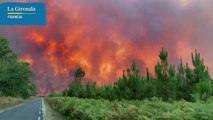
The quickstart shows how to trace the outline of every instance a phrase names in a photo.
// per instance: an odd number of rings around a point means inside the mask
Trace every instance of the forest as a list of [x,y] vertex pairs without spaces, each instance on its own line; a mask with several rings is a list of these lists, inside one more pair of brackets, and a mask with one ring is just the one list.
[[208,67],[204,64],[204,60],[196,49],[191,55],[192,67],[190,67],[188,63],[184,64],[180,59],[180,64],[176,67],[168,62],[168,52],[162,48],[159,55],[160,61],[155,66],[155,76],[150,73],[148,67],[146,70],[146,75],[141,75],[140,71],[137,67],[135,59],[130,67],[123,71],[123,75],[114,84],[102,86],[97,86],[95,82],[84,82],[84,78],[86,71],[80,67],[75,70],[74,75],[74,80],[70,83],[69,87],[62,91],[62,92],[50,94],[46,99],[50,106],[63,115],[69,120],[77,119],[80,120],[148,120],[211,120],[213,117],[213,81],[209,74]]
[[196,49],[194,54],[193,52],[191,55],[193,67],[191,69],[188,64],[189,63],[184,64],[180,59],[180,63],[177,68],[173,65],[168,62],[168,52],[162,48],[159,55],[160,61],[155,66],[155,76],[151,75],[148,68],[146,70],[146,76],[141,75],[140,71],[137,67],[135,59],[130,67],[123,71],[123,75],[114,84],[110,85],[101,86],[97,86],[95,82],[87,82],[85,85],[84,78],[86,73],[84,69],[80,67],[75,70],[74,76],[74,80],[70,83],[69,87],[60,93],[54,93],[49,96],[64,96],[84,98],[91,98],[98,99],[102,98],[110,100],[120,100],[124,99],[129,100],[135,100],[150,99],[154,97],[160,98],[164,101],[177,100],[184,100],[194,102],[192,101],[200,100],[207,101],[207,99],[213,95],[213,82],[208,71],[208,67],[204,64],[204,60]]
[[[159,54],[160,61],[154,66],[155,73],[150,73],[149,68],[146,69],[146,74],[142,75],[137,65],[137,60],[134,59],[130,67],[123,71],[123,75],[113,84],[101,86],[97,86],[95,82],[86,82],[85,79],[86,71],[80,67],[75,70],[73,78],[69,86],[60,92],[56,93],[52,93],[45,97],[45,101],[55,110],[61,114],[67,119],[71,120],[75,119],[80,120],[151,120],[155,119],[158,120],[211,120],[213,117],[213,81],[208,70],[208,68],[200,54],[196,49],[194,53],[191,54],[192,67],[188,63],[184,63],[180,59],[180,63],[177,67],[168,62],[168,53],[163,47]],[[32,80],[32,72],[29,63],[20,61],[17,55],[9,48],[9,44],[6,38],[0,37],[0,100],[4,101],[5,97],[22,98],[26,99],[32,96],[36,96],[36,87]]]
[[9,43],[7,39],[2,37],[0,37],[0,97],[4,96],[7,97],[7,96],[14,97],[28,98],[31,96],[37,95],[36,94],[36,88],[35,84],[31,81],[32,73],[29,63],[25,62],[20,62],[18,57],[9,47]]

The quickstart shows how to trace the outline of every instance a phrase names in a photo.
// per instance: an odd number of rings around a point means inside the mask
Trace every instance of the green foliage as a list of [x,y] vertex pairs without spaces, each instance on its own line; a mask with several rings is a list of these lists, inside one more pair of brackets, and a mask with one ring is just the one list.
[[195,91],[194,95],[195,99],[200,100],[208,101],[206,100],[210,97],[211,97],[213,90],[213,86],[210,82],[209,84],[210,81],[202,81],[198,83],[197,83],[195,87]]
[[140,75],[140,71],[139,70],[136,66],[136,64],[134,60],[130,68],[128,68],[126,72],[127,73],[126,75],[124,71],[122,78],[121,78],[116,82],[114,86],[114,90],[119,99],[123,99],[121,98],[128,99],[142,99],[146,97],[152,97],[153,94],[151,92],[151,94],[149,93],[152,88],[151,85],[153,82],[151,76],[147,70],[148,77],[147,75],[147,80],[145,80],[145,78]]
[[204,64],[204,60],[200,57],[200,53],[198,53],[195,49],[195,54],[196,55],[192,54],[192,61],[194,68],[192,72],[193,74],[192,84],[194,88],[194,92],[193,95],[195,99],[203,100],[205,101],[211,96],[212,96],[213,91],[213,87],[212,80],[209,74],[208,69]]
[[64,95],[61,93],[52,93],[47,96],[51,97],[62,97]]
[[[85,75],[85,71],[80,67],[74,71],[74,80],[70,83],[69,88],[62,92],[63,95],[66,96],[71,96],[71,97],[73,96],[82,98],[86,96],[89,97],[88,92],[91,92],[89,91],[87,91],[87,93],[86,93],[85,89],[82,84],[82,80]],[[89,88],[88,87],[90,87],[91,86],[87,85],[87,88],[89,90],[91,89]]]
[[7,60],[17,60],[17,56],[11,51],[13,50],[10,50],[8,40],[6,38],[0,37],[0,59]]
[[93,99],[81,99],[73,97],[54,97],[52,98],[47,98],[48,103],[56,110],[63,114],[69,120],[77,119],[80,120],[211,120],[213,117],[213,99],[209,99],[208,102],[203,103],[199,102],[194,103],[183,101],[175,101],[171,103],[169,102],[164,102],[159,99],[145,100],[140,100],[128,101],[124,100],[120,101],[110,101],[102,99],[97,100]]
[[183,99],[189,101],[193,101],[194,99],[198,100],[202,100],[206,101],[207,99],[213,95],[213,83],[211,79],[207,68],[204,64],[204,60],[200,56],[200,52],[199,54],[196,50],[194,55],[192,52],[192,62],[194,67],[190,68],[188,64],[184,65],[181,59],[177,72],[174,65],[168,63],[168,52],[162,49],[159,55],[160,61],[155,66],[155,76],[152,76],[147,67],[146,73],[146,77],[142,76],[139,69],[137,68],[135,59],[130,67],[123,71],[122,77],[112,85],[101,86],[99,87],[94,83],[82,84],[84,79],[85,73],[84,69],[80,68],[76,69],[74,73],[74,79],[70,85],[69,88],[63,91],[63,96],[77,97],[84,98],[93,98],[98,99],[102,98],[110,100],[120,100],[124,99],[131,100],[138,100],[147,98],[151,99],[154,97],[162,98],[162,100],[166,101],[175,100],[179,100]]
[[107,85],[109,86],[105,86],[101,89],[104,89],[101,91],[105,94],[102,95],[102,99],[103,98],[111,100],[114,100],[116,98],[116,94],[114,92],[113,86],[111,85]]
[[177,87],[176,98],[177,100],[184,99],[188,101],[191,101],[192,100],[192,96],[191,95],[193,91],[193,86],[191,82],[191,81],[193,77],[193,75],[190,68],[189,69],[188,65],[184,66],[181,58],[181,62],[179,66],[178,67],[177,79],[176,86]]
[[30,78],[32,74],[29,64],[24,62],[19,62],[16,55],[9,49],[8,43],[7,39],[3,38],[0,38],[0,95],[3,96],[9,96],[16,97],[20,96],[24,98],[27,98],[31,96],[36,94],[36,88],[34,84],[30,81]]
[[204,65],[204,60],[200,57],[200,53],[198,53],[195,49],[195,56],[192,52],[192,61],[194,68],[193,72],[194,74],[194,81],[192,82],[197,83],[201,81],[207,80],[211,80],[207,67]]
[[163,63],[164,61],[166,64],[168,57],[168,52],[163,49],[162,49],[159,55],[159,56]]
[[130,99],[131,91],[128,85],[129,85],[129,82],[127,77],[124,72],[122,77],[123,78],[121,78],[115,83],[114,88],[115,94],[119,95],[118,96],[118,99],[122,99],[122,98],[126,99]]
[[85,96],[83,97],[90,98],[96,98],[96,92],[97,88],[96,83],[94,83],[88,82],[86,85],[85,92]]
[[85,71],[80,67],[79,68],[75,70],[74,75],[75,79],[77,79],[81,81],[82,79],[85,75]]
[[175,67],[173,65],[169,65],[168,60],[168,53],[163,49],[162,49],[159,56],[161,60],[161,63],[158,63],[155,67],[155,73],[157,78],[156,87],[157,96],[163,98],[163,100],[175,99],[176,93],[176,84],[175,86],[176,78],[176,74]]
[[68,96],[83,97],[84,96],[84,92],[85,92],[82,85],[81,81],[75,80],[70,84],[68,91],[67,89],[67,94]]

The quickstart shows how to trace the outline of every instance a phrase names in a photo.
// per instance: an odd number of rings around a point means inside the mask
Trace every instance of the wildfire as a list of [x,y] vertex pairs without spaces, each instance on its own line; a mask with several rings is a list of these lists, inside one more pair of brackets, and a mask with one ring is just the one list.
[[[135,60],[143,75],[147,67],[154,74],[154,65],[159,61],[158,54],[163,46],[169,53],[169,61],[175,64],[179,63],[179,58],[182,57],[186,62],[190,62],[190,54],[196,47],[202,54],[206,53],[206,49],[212,50],[210,38],[213,38],[212,34],[209,31],[213,30],[212,17],[211,13],[208,13],[206,9],[202,7],[198,9],[193,6],[199,6],[199,2],[188,2],[185,0],[174,1],[164,0],[157,1],[137,0],[116,1],[112,0],[108,0],[104,1],[96,0],[89,1],[85,0],[80,1],[72,0],[65,0],[61,1],[55,0],[47,1],[48,24],[45,26],[17,27],[0,29],[0,33],[5,33],[12,40],[11,45],[14,51],[21,57],[21,61],[29,62],[33,71],[33,79],[37,86],[39,94],[43,95],[53,91],[59,91],[66,88],[73,78],[73,70],[79,66],[85,69],[86,73],[86,79],[96,81],[98,85],[110,84],[116,81],[122,74],[123,70],[127,68],[135,58]],[[204,54],[203,58],[207,59],[207,63],[212,64],[213,57],[208,54]],[[206,4],[212,5],[210,0]],[[209,70],[213,69],[211,65]],[[202,40],[201,43],[198,39]]]
[[31,66],[33,63],[33,59],[29,56],[31,55],[27,55],[23,56],[20,60],[21,61],[29,63]]

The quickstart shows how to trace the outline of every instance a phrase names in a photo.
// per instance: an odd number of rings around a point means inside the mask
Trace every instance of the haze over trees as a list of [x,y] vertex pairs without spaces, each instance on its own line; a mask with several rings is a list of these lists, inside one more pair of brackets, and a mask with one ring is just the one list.
[[27,98],[31,96],[36,94],[36,86],[32,83],[31,78],[32,73],[30,67],[28,63],[19,61],[17,55],[11,50],[10,50],[8,41],[6,38],[0,37],[0,96],[5,96],[20,97]]
[[84,79],[85,71],[81,68],[76,69],[73,82],[71,82],[68,88],[61,93],[57,94],[52,94],[49,96],[58,96],[56,95],[84,98],[93,98],[97,99],[102,98],[112,100],[119,100],[123,99],[132,100],[139,100],[147,98],[150,99],[156,97],[160,98],[165,101],[175,100],[179,100],[183,99],[189,101],[193,101],[200,100],[207,101],[207,99],[213,95],[213,83],[212,79],[209,74],[208,69],[200,55],[197,51],[191,55],[193,67],[191,69],[187,63],[185,65],[180,59],[180,63],[177,68],[173,65],[168,62],[168,52],[162,49],[159,55],[160,60],[155,66],[155,76],[151,75],[148,68],[147,69],[146,76],[141,75],[139,69],[137,68],[135,60],[133,62],[131,66],[124,71],[122,76],[112,85],[107,85],[99,87],[95,83],[89,82],[86,84],[82,84]]

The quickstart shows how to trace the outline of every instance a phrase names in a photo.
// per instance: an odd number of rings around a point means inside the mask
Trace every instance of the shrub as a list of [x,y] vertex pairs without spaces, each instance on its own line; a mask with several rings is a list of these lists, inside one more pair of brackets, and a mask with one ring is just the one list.
[[155,98],[151,100],[137,100],[129,101],[125,100],[119,101],[112,101],[101,99],[97,100],[93,99],[81,99],[73,97],[54,97],[46,99],[51,106],[65,116],[70,120],[76,119],[79,120],[149,120],[153,119],[158,120],[210,120],[213,116],[213,98],[208,99],[207,102],[197,102],[193,103],[184,101],[184,100],[180,101],[166,102]]

